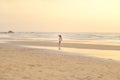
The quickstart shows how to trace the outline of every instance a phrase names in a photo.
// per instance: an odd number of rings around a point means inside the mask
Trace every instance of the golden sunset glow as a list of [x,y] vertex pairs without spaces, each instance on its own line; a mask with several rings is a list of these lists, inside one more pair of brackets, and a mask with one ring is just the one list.
[[120,1],[118,0],[0,0],[0,31],[14,30],[15,31],[30,31],[49,32],[119,32],[120,28]]

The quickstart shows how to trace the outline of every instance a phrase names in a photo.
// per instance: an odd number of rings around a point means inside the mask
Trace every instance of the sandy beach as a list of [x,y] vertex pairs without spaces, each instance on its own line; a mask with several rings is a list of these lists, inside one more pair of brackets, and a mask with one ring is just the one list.
[[[18,47],[14,45],[11,45],[11,43],[0,43],[0,80],[120,80],[120,71],[119,73],[120,67],[120,62],[112,61],[114,60],[109,60],[99,59],[82,56],[77,56],[69,55],[64,52],[60,51],[49,50],[43,49],[34,49],[28,48]],[[22,43],[21,41],[20,45]]]
[[120,0],[0,0],[0,80],[120,80]]

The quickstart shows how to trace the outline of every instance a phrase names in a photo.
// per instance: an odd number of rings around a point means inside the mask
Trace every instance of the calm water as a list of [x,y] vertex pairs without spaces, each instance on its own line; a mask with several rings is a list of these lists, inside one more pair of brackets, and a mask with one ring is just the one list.
[[74,42],[83,43],[96,44],[100,44],[115,45],[120,45],[120,33],[59,33],[43,32],[17,32],[12,34],[8,33],[10,34],[6,33],[0,33],[0,40],[3,40],[1,41],[6,40],[6,41],[9,40],[39,40],[43,39],[50,40],[56,40],[57,42],[58,38],[58,35],[61,34],[63,38],[63,41],[66,42]]
[[120,40],[120,33],[58,33],[44,32],[17,32],[12,34],[8,33],[10,34],[6,33],[0,33],[0,39],[2,37],[7,38],[11,38],[15,37],[20,38],[55,38],[60,34],[62,34],[63,38],[68,39],[79,39],[77,40],[82,39],[86,39],[84,40],[89,39],[95,39],[99,40],[97,39],[101,40],[105,39],[106,41],[106,39],[113,40]]

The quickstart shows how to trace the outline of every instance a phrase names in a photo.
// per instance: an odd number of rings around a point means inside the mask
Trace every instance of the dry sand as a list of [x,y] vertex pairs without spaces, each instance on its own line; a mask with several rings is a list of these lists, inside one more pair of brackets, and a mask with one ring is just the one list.
[[120,80],[120,62],[115,62],[111,60],[103,60],[91,58],[80,56],[74,56],[68,55],[60,51],[56,51],[40,49],[39,50],[35,49],[24,48],[13,46],[9,45],[11,44],[3,43],[5,44],[0,43],[0,80]]

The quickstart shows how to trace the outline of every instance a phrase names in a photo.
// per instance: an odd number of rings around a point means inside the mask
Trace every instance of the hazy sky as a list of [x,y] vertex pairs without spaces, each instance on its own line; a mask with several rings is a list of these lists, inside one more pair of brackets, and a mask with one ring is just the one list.
[[120,0],[0,0],[0,31],[6,31],[10,30],[19,31],[26,31],[53,32],[120,32]]

